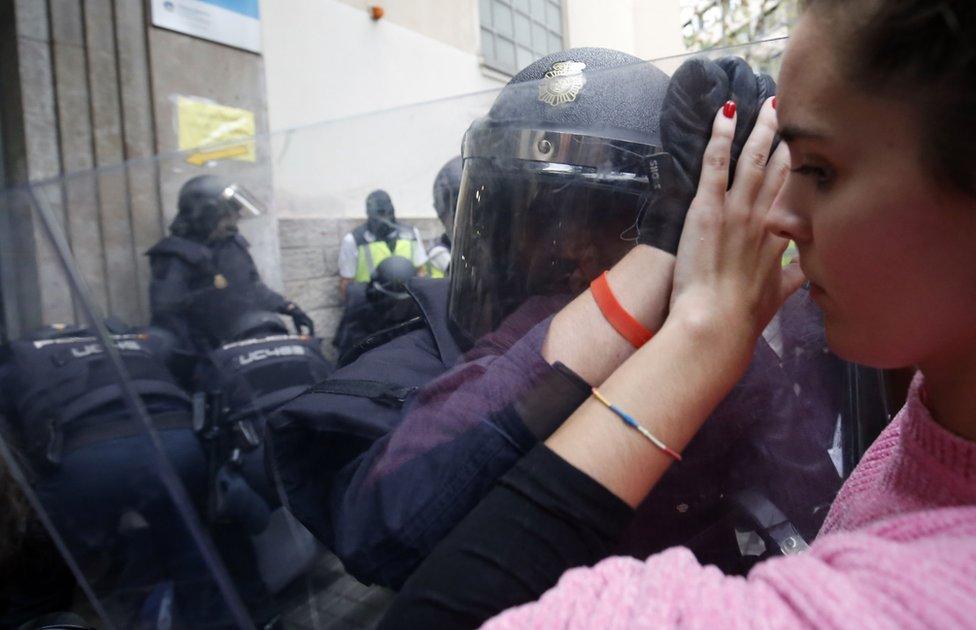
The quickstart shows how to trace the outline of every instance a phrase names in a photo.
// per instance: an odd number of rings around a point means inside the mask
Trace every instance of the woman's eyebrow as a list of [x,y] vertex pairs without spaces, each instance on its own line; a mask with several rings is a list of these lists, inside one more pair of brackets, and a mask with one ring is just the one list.
[[780,127],[778,133],[782,140],[788,144],[796,140],[804,139],[821,140],[827,140],[828,136],[826,133],[796,125],[787,124]]

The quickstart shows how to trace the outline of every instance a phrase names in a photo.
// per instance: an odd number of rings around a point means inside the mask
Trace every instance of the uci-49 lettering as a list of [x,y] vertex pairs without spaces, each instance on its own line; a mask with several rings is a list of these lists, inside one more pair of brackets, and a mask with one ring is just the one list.
[[275,357],[296,356],[302,356],[306,354],[306,349],[302,346],[295,345],[291,346],[285,346],[255,350],[246,355],[238,357],[239,366],[244,366],[256,362]]

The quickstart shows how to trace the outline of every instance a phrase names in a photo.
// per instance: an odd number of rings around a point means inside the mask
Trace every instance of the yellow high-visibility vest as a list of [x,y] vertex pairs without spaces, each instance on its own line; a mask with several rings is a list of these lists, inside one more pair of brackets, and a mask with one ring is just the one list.
[[356,274],[353,279],[357,282],[369,282],[377,265],[391,256],[395,255],[404,257],[412,262],[414,258],[414,248],[415,240],[398,238],[392,251],[390,249],[386,241],[375,241],[362,244],[357,247],[358,256]]

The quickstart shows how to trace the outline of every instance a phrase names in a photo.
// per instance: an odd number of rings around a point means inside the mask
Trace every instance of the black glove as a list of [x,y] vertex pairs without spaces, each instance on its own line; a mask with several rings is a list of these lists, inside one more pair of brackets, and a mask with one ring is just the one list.
[[662,108],[660,119],[662,145],[666,154],[651,158],[651,175],[658,175],[661,186],[639,220],[639,241],[671,253],[676,253],[687,210],[696,193],[701,170],[704,151],[709,140],[715,116],[725,102],[731,100],[736,103],[738,116],[730,166],[730,185],[738,157],[754,125],[764,101],[775,94],[776,84],[770,76],[763,74],[757,75],[742,58],[726,57],[713,62],[704,58],[693,58],[683,63],[671,78]]
[[[309,336],[314,336],[314,324],[311,318],[294,303],[289,303],[286,307],[283,313],[291,317],[295,327],[299,334],[306,334]],[[301,332],[303,328],[307,329],[306,333]]]

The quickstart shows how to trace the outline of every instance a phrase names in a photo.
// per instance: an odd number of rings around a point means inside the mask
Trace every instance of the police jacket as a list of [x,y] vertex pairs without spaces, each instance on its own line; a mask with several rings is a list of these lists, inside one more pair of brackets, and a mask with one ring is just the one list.
[[[82,335],[62,338],[11,341],[0,349],[0,396],[5,408],[0,411],[7,419],[7,425],[15,430],[23,448],[36,463],[58,464],[62,455],[92,443],[140,434],[143,428],[131,415],[122,386],[106,357],[100,342],[95,337]],[[168,346],[164,340],[148,332],[110,336],[128,375],[133,389],[153,417],[157,428],[192,428],[189,397],[179,386],[166,365]]]
[[[341,558],[346,569],[360,580],[398,587],[430,550],[514,461],[538,439],[516,414],[503,414],[489,423],[486,418],[511,403],[516,392],[527,390],[550,374],[560,385],[564,376],[542,360],[531,366],[532,375],[522,368],[534,342],[513,348],[512,356],[503,356],[534,324],[563,305],[565,300],[546,306],[510,327],[513,332],[490,335],[464,355],[447,325],[447,280],[413,279],[407,284],[421,311],[423,319],[375,336],[360,347],[381,344],[357,357],[352,356],[328,380],[283,407],[270,420],[272,455],[294,514]],[[580,394],[550,394],[564,406],[554,414],[560,422],[581,402]],[[382,469],[403,457],[388,476]]]
[[[452,366],[441,361],[441,376],[407,399],[401,410],[378,415],[359,398],[345,402],[303,396],[286,406],[275,420],[274,454],[296,515],[342,559],[346,569],[360,580],[398,588],[433,548],[519,458],[552,432],[589,395],[588,386],[559,366],[550,366],[540,355],[550,319],[544,319],[513,343],[488,344]],[[813,508],[829,503],[841,480],[829,456],[842,403],[843,383],[838,380],[837,360],[823,353],[823,339],[806,298],[787,313],[793,327],[785,340],[777,340],[778,352],[761,338],[747,376],[722,403],[686,451],[685,461],[670,470],[638,512],[618,551],[640,558],[678,543],[688,545],[704,561],[738,573],[748,569],[751,548],[741,546],[732,515],[739,512],[735,498],[742,493],[752,528],[776,529],[786,539],[799,530],[812,537],[824,513]],[[421,343],[443,340],[456,357],[458,352],[443,318],[427,320],[429,327],[372,351],[365,376],[382,378],[426,354],[427,376],[437,371],[434,348]],[[789,505],[779,510],[753,509],[756,486],[769,503]],[[809,422],[794,422],[802,414]]]
[[303,335],[277,334],[262,336],[224,344],[210,353],[202,365],[199,380],[202,389],[209,393],[220,393],[220,406],[228,411],[225,421],[254,420],[262,423],[267,415],[284,403],[294,398],[312,385],[327,378],[334,368],[321,352],[321,339]]
[[357,282],[349,285],[347,289],[345,308],[333,339],[332,344],[338,351],[338,356],[341,357],[356,344],[378,330],[374,323],[382,323],[383,314],[375,312],[368,300],[366,294],[367,284]]
[[216,346],[222,329],[242,312],[257,309],[283,313],[288,304],[287,300],[264,284],[248,250],[249,244],[243,236],[236,235],[208,246],[185,238],[170,236],[164,238],[147,252],[151,265],[150,301],[153,325],[162,327],[176,334],[181,349],[201,353]]
[[330,544],[338,538],[344,539],[358,526],[354,518],[334,525],[329,507],[337,476],[379,439],[399,425],[406,402],[412,399],[418,388],[443,374],[459,358],[460,350],[446,326],[447,281],[415,279],[407,284],[423,315],[391,330],[376,334],[357,346],[328,378],[284,406],[268,420],[269,457],[280,475],[293,512],[319,539]]

